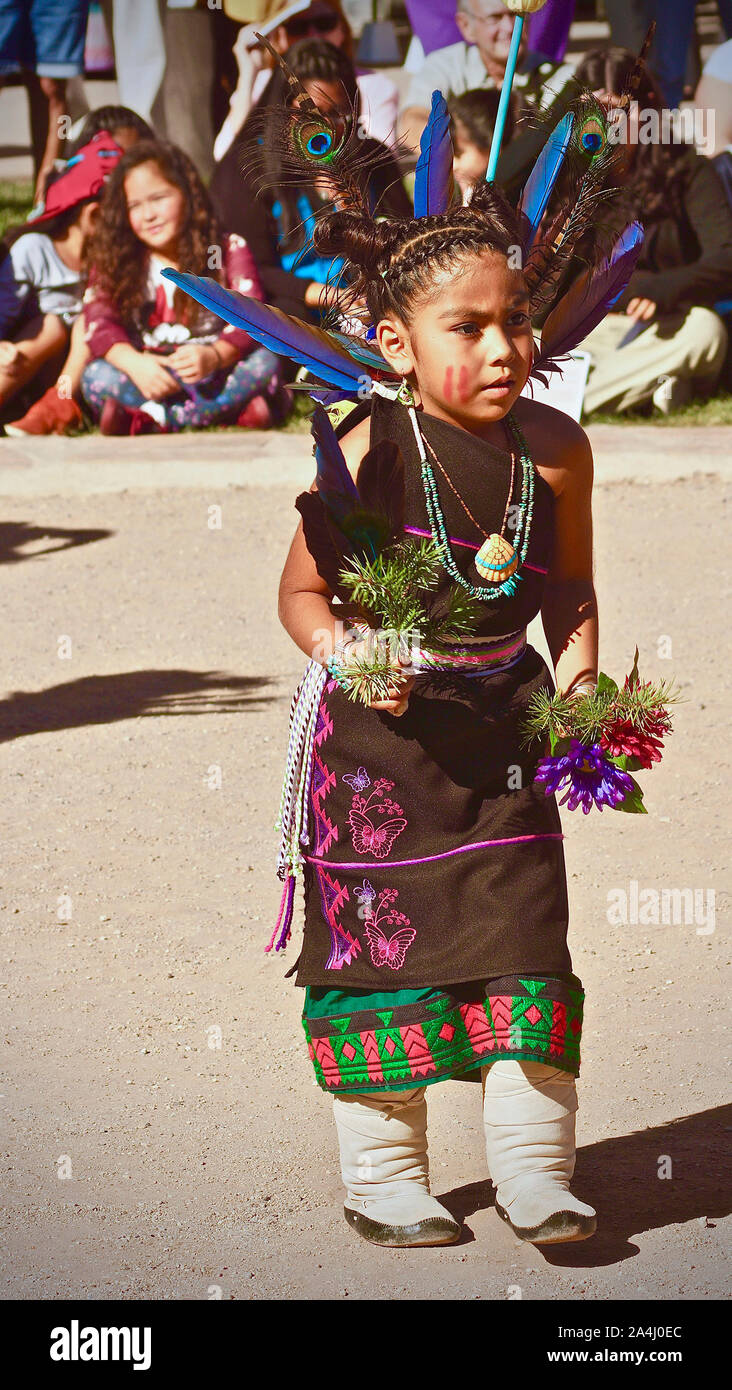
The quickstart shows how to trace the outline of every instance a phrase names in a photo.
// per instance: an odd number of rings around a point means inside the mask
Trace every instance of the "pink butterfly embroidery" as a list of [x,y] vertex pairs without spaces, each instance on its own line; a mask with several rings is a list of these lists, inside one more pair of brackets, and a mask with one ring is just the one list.
[[354,848],[358,854],[370,853],[380,860],[388,855],[395,840],[407,825],[406,819],[394,818],[375,826],[367,816],[354,808],[349,813],[349,820]]
[[416,930],[410,927],[403,927],[388,938],[381,929],[372,921],[366,923],[365,932],[369,945],[371,958],[374,966],[379,967],[387,965],[394,970],[401,969],[404,963],[406,952],[416,937]]
[[364,767],[359,767],[357,774],[342,774],[342,781],[350,785],[353,790],[360,793],[372,784]]

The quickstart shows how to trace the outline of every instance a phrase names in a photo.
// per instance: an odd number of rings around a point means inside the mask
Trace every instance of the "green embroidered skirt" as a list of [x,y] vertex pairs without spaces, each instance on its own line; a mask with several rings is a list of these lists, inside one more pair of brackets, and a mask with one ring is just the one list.
[[480,1080],[480,1069],[503,1057],[540,1061],[578,1076],[584,995],[579,978],[568,972],[561,976],[510,976],[444,988],[401,989],[392,991],[340,990],[310,986],[306,988],[303,1023],[318,1084],[325,1090],[338,1093],[377,1090],[404,1090],[448,1079]]

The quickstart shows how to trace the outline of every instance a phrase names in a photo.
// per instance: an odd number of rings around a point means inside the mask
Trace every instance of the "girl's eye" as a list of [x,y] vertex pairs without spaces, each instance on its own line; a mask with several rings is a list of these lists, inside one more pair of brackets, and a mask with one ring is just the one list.
[[456,326],[454,330],[457,333],[466,336],[472,336],[479,333],[479,327],[474,323],[469,323]]
[[522,311],[512,315],[510,322],[516,326],[522,326],[530,321],[529,315]]

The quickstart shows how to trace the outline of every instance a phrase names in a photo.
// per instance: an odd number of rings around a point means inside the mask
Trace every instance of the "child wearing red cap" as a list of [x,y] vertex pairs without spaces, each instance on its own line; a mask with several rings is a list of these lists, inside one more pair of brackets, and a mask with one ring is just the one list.
[[[95,222],[104,181],[124,153],[107,131],[101,131],[70,160],[62,172],[48,185],[42,212],[9,236],[10,246],[0,268],[0,410],[66,352],[74,325],[81,312],[84,247]],[[4,426],[8,434],[65,432],[70,425],[81,423],[81,414],[73,398],[73,348],[65,375],[71,384],[66,394],[53,385],[30,410],[44,417],[46,428],[27,428],[28,416]],[[79,345],[79,372],[83,366],[83,339]]]

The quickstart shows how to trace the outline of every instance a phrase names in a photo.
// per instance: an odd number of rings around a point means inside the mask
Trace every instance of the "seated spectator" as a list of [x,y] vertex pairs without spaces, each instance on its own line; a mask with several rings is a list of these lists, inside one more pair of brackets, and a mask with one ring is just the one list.
[[[230,103],[230,110],[214,144],[214,156],[217,161],[224,158],[253,107],[261,100],[272,73],[272,60],[256,38],[257,33],[263,35],[282,56],[293,44],[309,38],[325,41],[344,51],[350,61],[354,62],[354,46],[352,32],[339,0],[297,0],[296,4],[282,0],[275,14],[269,19],[246,26],[239,31],[234,48],[240,71],[239,81]],[[358,68],[356,79],[359,90],[362,127],[368,136],[390,146],[395,146],[399,99],[398,87],[383,73]]]
[[[130,108],[111,105],[95,109],[76,122],[77,135],[66,142],[65,157],[55,159],[48,183],[66,168],[68,161],[76,155],[81,147],[88,144],[99,133],[106,130],[123,153],[141,138],[154,139],[155,135],[150,126]],[[42,195],[38,203],[29,215],[29,221],[34,221],[45,207]]]
[[[636,216],[645,226],[645,240],[639,262],[616,309],[581,345],[591,353],[593,361],[584,405],[587,411],[611,408],[622,413],[652,400],[665,414],[688,400],[694,389],[710,393],[718,379],[726,355],[727,333],[713,306],[728,295],[732,281],[732,215],[713,165],[691,146],[675,143],[639,144],[629,121],[621,163],[613,168],[610,177],[621,184],[621,195],[611,204],[613,226]],[[589,53],[578,69],[577,77],[602,100],[618,103],[636,59],[627,50],[611,49]],[[639,110],[662,109],[650,75],[644,74],[637,96]],[[633,325],[649,325],[633,341],[621,347],[622,340]]]
[[[106,131],[99,132],[90,143],[80,149],[74,161],[46,187],[44,211],[32,221],[6,235],[7,254],[0,267],[0,408],[5,406],[31,383],[43,389],[68,347],[72,328],[81,313],[83,260],[86,243],[94,227],[104,182],[123,154]],[[52,387],[32,409],[49,419],[46,434],[80,422],[80,414],[72,399],[60,399]],[[24,433],[23,420],[5,426],[7,434]],[[41,392],[24,391],[26,402]]]
[[695,94],[694,102],[696,107],[707,111],[708,129],[713,142],[712,148],[706,151],[711,157],[732,151],[732,38],[714,50],[705,66]]
[[[476,88],[501,89],[509,52],[515,16],[508,11],[501,0],[457,0],[456,20],[464,40],[431,53],[411,82],[400,121],[400,134],[416,152],[430,110],[432,90],[440,90],[448,101]],[[549,113],[558,121],[576,94],[573,70],[567,65],[558,66],[529,51],[523,36],[514,88],[517,97],[527,108]],[[545,137],[544,132],[526,127],[510,143],[504,142],[496,178],[511,197],[518,192],[535,162]]]
[[225,422],[266,427],[285,412],[290,396],[281,390],[276,356],[254,344],[250,336],[203,309],[160,274],[165,267],[218,278],[223,285],[260,300],[262,292],[250,251],[239,235],[221,235],[205,189],[190,159],[174,146],[141,141],[124,155],[104,194],[96,229],[89,246],[89,284],[83,299],[87,345],[92,360],[82,374],[82,394],[104,434],[179,430]]
[[108,105],[91,110],[83,120],[79,133],[75,139],[67,144],[67,158],[72,157],[82,145],[86,144],[102,129],[110,133],[118,146],[125,152],[141,139],[155,139],[155,133],[146,121],[130,108],[118,105]]
[[[321,180],[320,188],[282,180],[279,150],[267,141],[267,109],[281,109],[291,99],[287,77],[279,67],[272,75],[258,107],[249,115],[236,144],[216,168],[211,186],[211,195],[220,220],[245,238],[253,255],[268,302],[300,318],[317,322],[326,296],[326,283],[334,263],[317,255],[309,242],[314,225],[314,212],[333,197]],[[360,106],[354,71],[346,54],[325,41],[302,41],[286,53],[287,62],[319,109],[339,122],[359,120]],[[412,208],[401,181],[398,167],[391,153],[382,145],[383,160],[372,178],[371,203],[391,216],[412,216]],[[367,139],[360,143],[365,155],[372,156],[377,143]],[[240,172],[246,158],[247,172]]]
[[[453,167],[455,180],[463,196],[463,203],[469,202],[469,195],[476,182],[482,181],[486,175],[500,97],[499,90],[475,89],[449,101],[449,109],[454,155]],[[512,138],[515,120],[513,99],[508,111],[504,137],[507,142]]]

